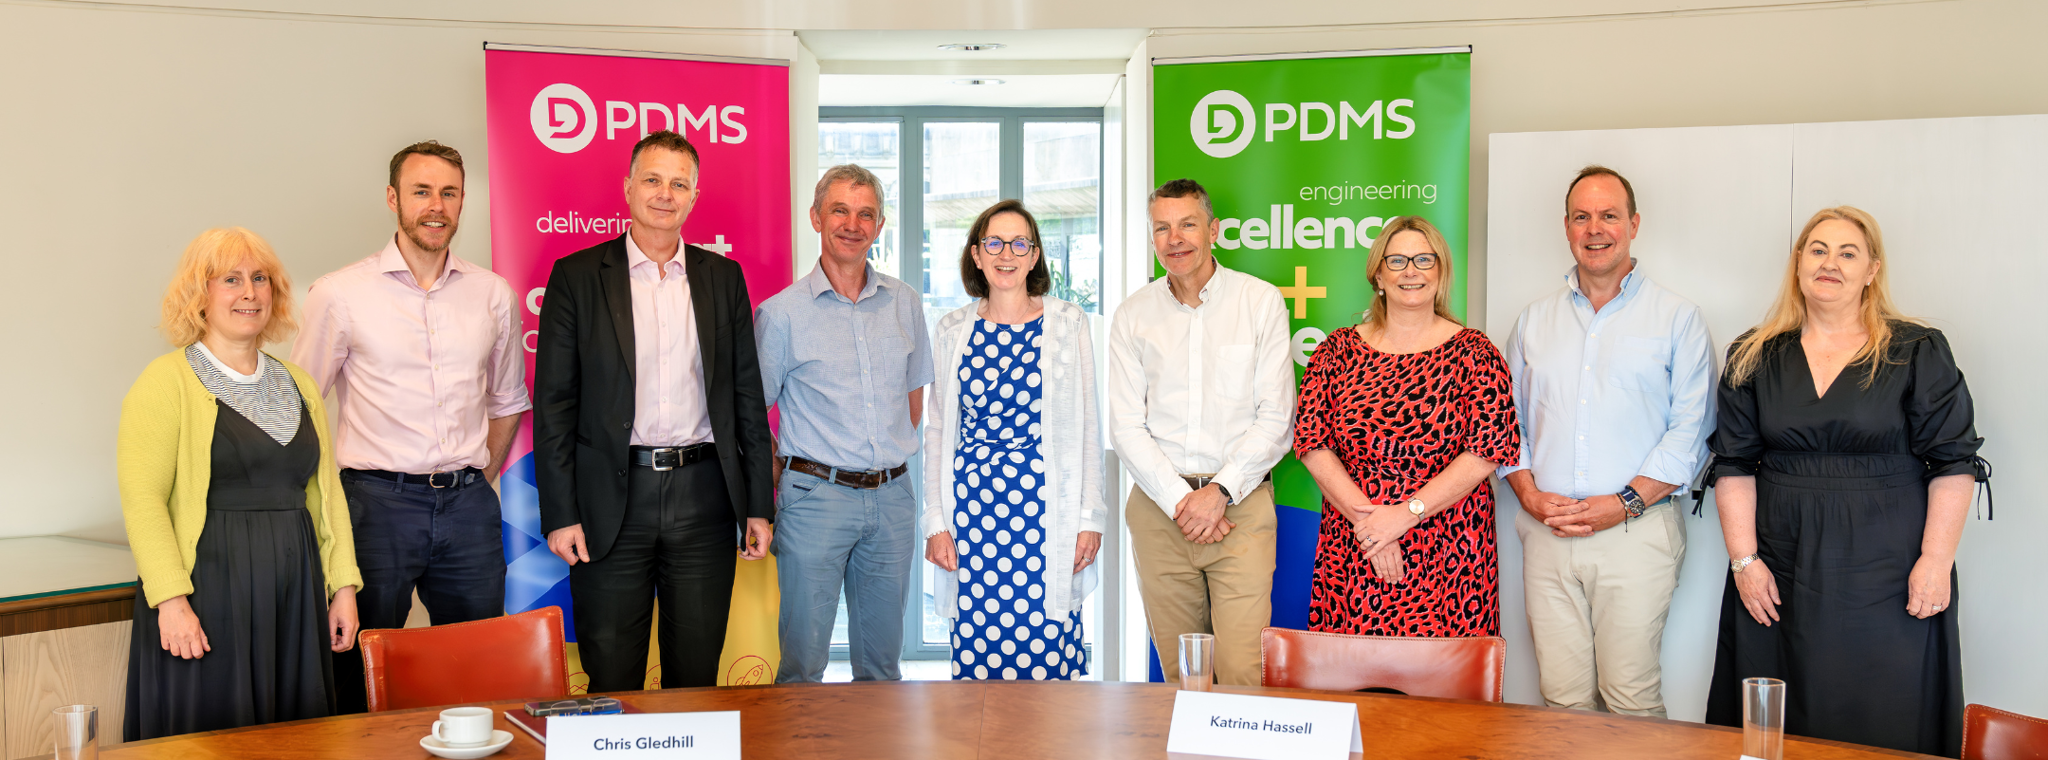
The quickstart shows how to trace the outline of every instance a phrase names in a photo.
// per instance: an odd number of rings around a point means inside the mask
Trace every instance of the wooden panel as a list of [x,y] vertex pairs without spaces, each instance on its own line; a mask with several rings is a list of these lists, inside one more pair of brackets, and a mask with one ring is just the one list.
[[49,754],[53,749],[54,730],[50,711],[69,704],[90,704],[98,707],[98,726],[103,747],[119,743],[124,712],[127,663],[132,623],[127,621],[0,638],[0,696],[6,706],[5,744],[0,746],[0,757],[11,759]]
[[0,637],[4,637],[131,620],[137,586],[126,587],[0,603]]

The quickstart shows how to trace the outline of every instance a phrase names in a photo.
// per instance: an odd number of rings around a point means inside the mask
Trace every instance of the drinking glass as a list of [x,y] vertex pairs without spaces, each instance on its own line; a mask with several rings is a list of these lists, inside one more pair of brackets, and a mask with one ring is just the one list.
[[97,732],[97,707],[89,705],[72,705],[55,709],[53,713],[55,724],[55,760],[97,760],[99,747]]
[[1215,643],[1213,634],[1191,633],[1181,635],[1179,649],[1179,668],[1181,676],[1181,689],[1206,692],[1211,690],[1214,675],[1212,666]]
[[1743,755],[1760,760],[1784,760],[1786,684],[1781,680],[1769,678],[1745,678],[1743,682]]

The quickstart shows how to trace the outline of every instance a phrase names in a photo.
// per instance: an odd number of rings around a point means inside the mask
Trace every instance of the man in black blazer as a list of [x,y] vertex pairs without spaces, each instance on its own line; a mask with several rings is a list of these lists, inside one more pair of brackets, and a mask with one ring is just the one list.
[[681,240],[681,229],[697,197],[698,152],[682,135],[662,130],[636,143],[624,189],[633,222],[627,234],[562,258],[552,268],[540,317],[535,376],[534,452],[542,525],[551,551],[569,563],[575,626],[590,693],[643,689],[653,602],[659,597],[661,658],[664,687],[715,686],[734,580],[733,547],[748,561],[766,557],[772,537],[771,437],[757,359],[748,289],[738,264]]

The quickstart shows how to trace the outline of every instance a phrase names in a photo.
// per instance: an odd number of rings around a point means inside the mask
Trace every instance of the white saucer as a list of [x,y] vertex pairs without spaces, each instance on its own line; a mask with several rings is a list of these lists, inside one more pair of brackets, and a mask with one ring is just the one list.
[[454,760],[472,760],[493,754],[503,749],[512,741],[514,735],[504,730],[494,730],[490,741],[482,745],[462,747],[449,746],[431,735],[421,738],[420,745],[433,755]]

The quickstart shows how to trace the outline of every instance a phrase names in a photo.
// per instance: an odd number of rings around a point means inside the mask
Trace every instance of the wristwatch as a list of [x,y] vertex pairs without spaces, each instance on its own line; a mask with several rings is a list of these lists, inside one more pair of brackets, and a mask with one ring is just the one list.
[[1411,498],[1406,505],[1407,510],[1413,515],[1418,518],[1422,517],[1426,510],[1424,502],[1418,498]]
[[1624,507],[1628,518],[1640,518],[1646,510],[1647,506],[1637,491],[1631,486],[1625,486],[1617,495]]
[[1234,498],[1227,488],[1223,485],[1212,481],[1210,484],[1215,485],[1226,500],[1226,505],[1234,503]]
[[1759,558],[1759,554],[1753,553],[1741,558],[1732,560],[1730,564],[1732,573],[1740,573],[1750,564]]

